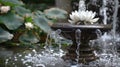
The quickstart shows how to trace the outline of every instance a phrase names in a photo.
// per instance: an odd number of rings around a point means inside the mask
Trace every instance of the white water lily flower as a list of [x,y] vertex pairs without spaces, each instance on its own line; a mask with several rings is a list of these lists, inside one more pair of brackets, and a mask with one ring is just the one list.
[[6,13],[10,10],[10,6],[1,6],[0,9],[1,13]]
[[71,24],[75,24],[74,23],[79,21],[79,14],[76,10],[74,13],[73,11],[71,15],[70,13],[70,19],[72,20],[68,20]]
[[26,24],[25,22],[25,27],[28,29],[33,29],[34,27],[32,23],[28,22]]
[[78,22],[83,21],[81,22],[87,23],[94,24],[94,22],[96,22],[100,19],[98,18],[94,18],[96,14],[96,12],[94,12],[86,10],[87,11],[76,11],[71,13],[73,14],[70,14],[70,19],[72,20],[68,20],[70,23],[75,24]]

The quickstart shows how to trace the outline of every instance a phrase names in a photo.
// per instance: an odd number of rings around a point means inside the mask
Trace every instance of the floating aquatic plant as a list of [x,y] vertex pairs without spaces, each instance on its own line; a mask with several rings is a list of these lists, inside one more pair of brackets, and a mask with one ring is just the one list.
[[96,12],[85,10],[86,11],[82,10],[84,11],[75,11],[71,13],[73,14],[70,14],[70,19],[72,20],[67,20],[72,24],[78,24],[76,25],[81,24],[93,24],[99,20],[99,18],[95,18],[96,14]]
[[84,24],[93,24],[99,20],[99,18],[95,18],[96,14],[96,12],[86,10],[85,1],[84,0],[80,0],[79,2],[79,6],[78,11],[77,11],[72,12],[72,14],[70,14],[70,19],[68,21],[72,24],[77,24],[75,25]]

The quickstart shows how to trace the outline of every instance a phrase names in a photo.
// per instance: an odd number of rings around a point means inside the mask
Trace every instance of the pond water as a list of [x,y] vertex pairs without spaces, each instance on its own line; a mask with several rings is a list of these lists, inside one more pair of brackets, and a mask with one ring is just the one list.
[[0,47],[0,67],[64,67],[65,65],[65,63],[63,59],[61,58],[64,54],[64,51],[63,53],[62,48],[59,52],[58,48],[53,50],[54,49],[48,50],[50,49],[46,50],[41,48],[42,49],[38,48],[40,49],[27,48],[21,47],[23,48],[19,47],[9,48],[9,49],[5,47]]

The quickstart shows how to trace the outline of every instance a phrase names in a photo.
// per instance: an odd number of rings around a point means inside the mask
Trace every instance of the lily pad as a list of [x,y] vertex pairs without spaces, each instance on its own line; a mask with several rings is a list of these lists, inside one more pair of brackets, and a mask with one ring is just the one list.
[[47,18],[56,19],[66,19],[67,17],[67,11],[57,8],[51,8],[44,11],[44,13],[47,14],[45,15],[49,17]]
[[11,40],[13,38],[13,34],[11,34],[7,31],[6,31],[0,27],[0,43],[4,42],[8,40]]
[[20,16],[25,16],[26,14],[30,14],[32,12],[30,10],[20,6],[15,6],[15,8],[14,8],[17,14],[22,15]]
[[19,16],[13,13],[7,13],[9,14],[0,15],[0,23],[6,24],[5,25],[6,27],[11,30],[15,30],[16,29],[22,25],[24,21],[22,20],[24,19]]
[[34,16],[33,22],[34,20],[35,24],[36,25],[42,29],[43,31],[48,33],[51,29],[49,25],[48,26],[49,21],[46,17],[42,15],[37,14],[35,15]]
[[32,33],[34,32],[28,31],[26,32],[22,35],[20,36],[19,41],[23,43],[31,43],[31,44],[39,42],[39,39],[35,36],[36,35]]
[[18,0],[0,0],[0,4],[1,3],[5,5],[14,6],[19,5],[23,5],[23,2]]

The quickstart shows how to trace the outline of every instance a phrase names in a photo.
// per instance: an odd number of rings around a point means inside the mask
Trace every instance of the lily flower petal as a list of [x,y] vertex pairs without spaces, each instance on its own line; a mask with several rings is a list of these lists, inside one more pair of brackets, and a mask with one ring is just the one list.
[[99,19],[100,18],[95,18],[89,21],[91,22],[89,23],[93,24],[93,23],[98,21]]

